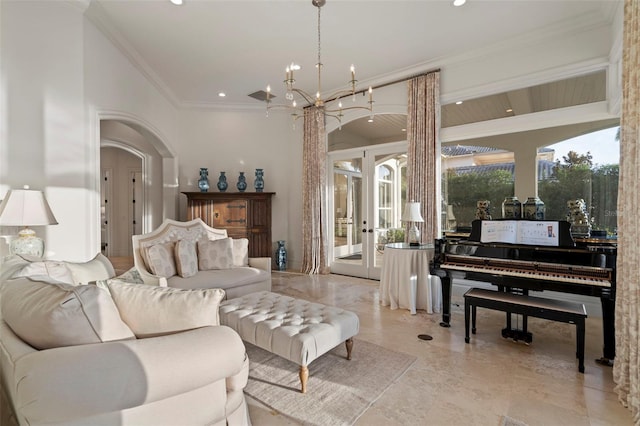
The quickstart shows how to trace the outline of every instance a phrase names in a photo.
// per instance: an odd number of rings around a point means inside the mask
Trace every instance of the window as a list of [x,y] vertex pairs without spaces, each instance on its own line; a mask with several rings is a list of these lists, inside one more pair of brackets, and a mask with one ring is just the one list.
[[393,219],[393,185],[393,171],[387,166],[383,165],[378,167],[378,196],[379,204],[378,208],[379,216],[379,228],[388,228],[392,227]]
[[505,197],[514,196],[514,175],[515,167],[513,153],[495,148],[475,146],[446,145],[442,147],[443,193],[444,205],[442,209],[443,215],[442,225],[444,230],[454,230],[471,227],[471,222],[476,218],[477,200],[489,200],[489,212],[493,218],[501,218],[501,204]]
[[567,204],[569,200],[581,199],[585,201],[588,218],[593,230],[605,231],[609,237],[617,233],[617,203],[619,164],[619,127],[617,126],[569,139],[546,147],[555,155],[550,175],[539,175],[538,186],[538,196],[545,204],[545,218],[552,220],[567,220],[568,210]]

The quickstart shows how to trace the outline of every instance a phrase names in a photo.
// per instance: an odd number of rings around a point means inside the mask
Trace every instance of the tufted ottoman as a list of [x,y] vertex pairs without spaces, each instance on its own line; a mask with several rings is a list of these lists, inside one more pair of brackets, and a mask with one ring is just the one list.
[[359,319],[355,313],[338,308],[310,302],[270,292],[264,291],[250,294],[223,302],[219,311],[221,324],[233,328],[243,340],[300,365],[301,392],[305,394],[308,375],[308,365],[314,360],[342,342],[346,343],[347,359],[351,359],[351,352],[353,345],[352,337],[359,332]]

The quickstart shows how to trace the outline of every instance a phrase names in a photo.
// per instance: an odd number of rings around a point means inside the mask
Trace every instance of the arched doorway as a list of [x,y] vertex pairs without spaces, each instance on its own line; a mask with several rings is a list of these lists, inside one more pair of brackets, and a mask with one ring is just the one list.
[[[100,195],[100,238],[110,246],[112,263],[117,264],[112,259],[121,259],[125,267],[131,260],[131,235],[149,232],[158,227],[165,218],[175,219],[178,211],[178,175],[177,158],[158,130],[148,123],[132,115],[118,112],[99,112],[96,132],[99,149],[99,157],[96,186],[96,190]],[[105,215],[109,213],[106,208],[105,197],[110,189],[112,193],[108,196],[113,202],[108,220],[113,221],[108,228],[104,223]],[[124,192],[123,201],[115,202],[117,196],[112,191]],[[105,174],[110,168],[111,185],[105,185]],[[108,155],[102,162],[103,154]]]

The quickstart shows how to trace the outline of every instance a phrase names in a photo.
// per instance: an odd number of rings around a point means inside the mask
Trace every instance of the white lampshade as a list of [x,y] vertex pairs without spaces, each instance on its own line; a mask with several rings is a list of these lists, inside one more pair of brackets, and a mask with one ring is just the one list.
[[0,226],[37,226],[57,224],[58,223],[47,202],[42,191],[31,190],[27,189],[9,190],[0,207]]
[[44,241],[36,236],[34,231],[27,227],[34,226],[52,225],[58,223],[41,191],[23,189],[21,190],[11,190],[6,194],[5,198],[0,206],[0,226],[20,226],[24,227],[19,233],[19,238],[12,240],[10,246],[10,253],[15,254],[31,255],[33,256],[42,257],[44,250]]
[[401,220],[407,222],[425,222],[421,214],[420,202],[412,202],[414,201],[406,203],[404,212]]

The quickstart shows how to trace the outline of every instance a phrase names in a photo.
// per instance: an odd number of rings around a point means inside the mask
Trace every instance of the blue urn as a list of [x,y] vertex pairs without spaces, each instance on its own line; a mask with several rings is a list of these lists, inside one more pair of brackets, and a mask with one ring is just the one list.
[[198,181],[198,186],[201,192],[207,192],[209,188],[208,173],[208,169],[206,168],[200,168],[200,177]]
[[255,172],[255,176],[254,187],[257,193],[258,192],[263,192],[264,187],[263,170],[258,168]]
[[239,172],[239,175],[237,185],[236,185],[239,192],[243,192],[245,191],[247,187],[246,178],[244,174],[244,172]]
[[220,174],[217,184],[217,188],[218,188],[220,192],[225,192],[228,186],[226,176],[224,171],[221,171]]
[[285,242],[284,240],[280,240],[276,243],[278,243],[278,247],[275,254],[276,260],[276,264],[278,268],[278,270],[283,271],[287,270],[286,269],[287,263],[287,252],[285,246]]

